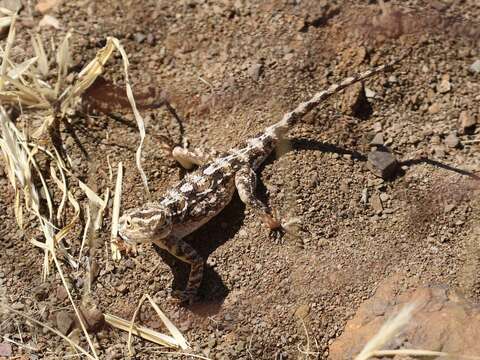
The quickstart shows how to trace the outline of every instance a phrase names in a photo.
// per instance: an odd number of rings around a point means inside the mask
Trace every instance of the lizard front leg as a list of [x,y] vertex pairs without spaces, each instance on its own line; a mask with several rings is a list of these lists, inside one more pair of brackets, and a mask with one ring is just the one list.
[[202,151],[199,150],[195,151],[191,151],[186,148],[181,147],[177,146],[173,148],[171,155],[174,159],[179,162],[182,167],[188,170],[192,168],[195,165],[200,166],[204,164],[209,160],[209,156]]
[[270,230],[277,230],[281,228],[280,222],[275,219],[266,205],[255,196],[255,192],[257,181],[257,175],[251,167],[246,166],[238,171],[235,176],[235,184],[240,198],[246,205],[250,207],[261,216],[263,220]]
[[176,237],[171,236],[164,239],[156,240],[153,242],[161,248],[166,250],[175,257],[190,265],[191,267],[187,285],[184,291],[175,291],[171,294],[183,302],[193,303],[194,302],[203,277],[204,263],[204,259],[199,255],[196,250],[183,240]]

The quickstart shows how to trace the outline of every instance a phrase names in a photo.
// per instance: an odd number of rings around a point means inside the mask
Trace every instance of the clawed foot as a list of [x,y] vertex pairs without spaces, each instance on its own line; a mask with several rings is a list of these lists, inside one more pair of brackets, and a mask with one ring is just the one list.
[[119,251],[124,253],[128,256],[134,256],[138,255],[138,253],[135,245],[129,244],[126,242],[122,240],[117,240],[115,243],[115,244],[119,250]]
[[174,300],[172,301],[181,305],[191,305],[197,302],[198,302],[199,298],[196,292],[189,290],[172,290],[171,295],[171,300]]
[[264,214],[263,219],[264,223],[266,224],[270,231],[270,237],[272,237],[276,240],[279,241],[284,234],[285,232],[280,221],[278,220],[277,219],[277,214],[275,210],[273,211],[274,215],[268,214]]

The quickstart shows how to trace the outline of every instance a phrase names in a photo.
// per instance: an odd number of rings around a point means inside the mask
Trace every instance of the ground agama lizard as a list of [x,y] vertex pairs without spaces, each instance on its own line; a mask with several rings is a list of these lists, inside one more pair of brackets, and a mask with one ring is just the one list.
[[171,293],[182,301],[193,301],[203,278],[204,260],[183,238],[214,218],[231,200],[236,189],[242,201],[260,215],[270,229],[275,229],[281,226],[266,205],[256,197],[255,192],[257,177],[255,172],[274,149],[279,140],[286,132],[315,107],[326,99],[352,84],[365,79],[400,61],[397,60],[391,63],[373,68],[355,76],[344,79],[341,83],[331,85],[328,89],[317,93],[308,101],[299,104],[297,108],[283,116],[279,122],[266,128],[264,132],[250,139],[238,147],[219,156],[209,163],[204,164],[204,157],[181,147],[174,148],[171,155],[187,168],[194,164],[199,165],[198,169],[188,174],[175,186],[168,191],[158,202],[146,204],[144,206],[126,211],[119,221],[119,235],[128,244],[150,242],[155,244],[191,266],[188,282],[184,291]]

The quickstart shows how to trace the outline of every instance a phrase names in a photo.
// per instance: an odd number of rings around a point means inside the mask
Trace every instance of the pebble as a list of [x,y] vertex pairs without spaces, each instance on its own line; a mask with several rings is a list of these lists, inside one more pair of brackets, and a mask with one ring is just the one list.
[[363,114],[366,113],[370,105],[369,105],[366,94],[366,91],[362,83],[356,83],[346,89],[344,94],[342,97],[340,108],[342,112],[355,117],[359,117]]
[[438,103],[435,103],[431,104],[428,108],[428,113],[433,114],[437,114],[440,110],[441,109],[439,104]]
[[372,90],[366,87],[365,88],[365,96],[368,98],[375,98],[376,94],[377,93]]
[[380,122],[375,122],[372,127],[373,131],[376,132],[381,132],[382,130],[382,123]]
[[155,45],[155,38],[153,34],[151,33],[149,33],[146,38],[146,42],[150,45],[152,46]]
[[123,283],[118,286],[117,286],[116,290],[122,294],[126,294],[129,290],[126,284]]
[[368,200],[368,188],[364,188],[362,191],[361,198],[360,202],[363,204],[367,204]]
[[381,214],[383,210],[383,206],[379,195],[377,194],[373,194],[375,195],[372,195],[370,203],[373,209],[377,215],[379,215]]
[[59,331],[64,335],[68,333],[72,326],[74,322],[73,318],[69,313],[65,311],[61,311],[56,314],[56,324]]
[[388,179],[392,178],[395,174],[398,166],[398,164],[394,156],[390,153],[385,151],[380,151],[376,150],[369,152],[368,157],[367,168],[373,173],[377,176],[383,179]]
[[454,133],[450,133],[445,139],[444,141],[445,145],[446,145],[451,148],[455,148],[459,146],[460,145],[460,141],[456,134]]
[[469,70],[474,73],[480,73],[480,59],[476,59],[475,62],[470,65]]
[[35,7],[36,10],[43,14],[54,8],[54,7],[60,3],[60,0],[39,0],[36,6]]
[[370,143],[373,146],[382,146],[384,143],[384,138],[382,133],[377,133],[374,137]]
[[142,33],[135,33],[134,35],[134,39],[138,44],[139,42],[139,44],[143,42],[148,37],[144,34]]
[[253,80],[258,81],[263,71],[263,65],[259,63],[256,63],[249,67],[248,72],[249,75]]
[[382,202],[383,203],[389,200],[390,196],[386,193],[382,193],[378,196],[380,196],[380,199]]
[[437,91],[442,94],[447,93],[451,90],[451,84],[449,80],[449,76],[450,75],[446,74],[442,76],[442,80],[440,82],[437,86]]
[[459,130],[460,134],[469,134],[473,133],[474,129],[475,129],[476,121],[475,117],[471,116],[467,111],[462,111],[459,116],[458,124],[459,126]]
[[12,348],[10,343],[6,342],[2,342],[1,344],[0,342],[0,356],[3,357],[7,357],[7,358],[12,356]]
[[89,306],[91,307],[87,308],[83,304],[80,308],[81,315],[82,314],[87,326],[87,329],[91,331],[95,331],[99,329],[103,326],[105,320],[103,314],[99,309],[94,306]]

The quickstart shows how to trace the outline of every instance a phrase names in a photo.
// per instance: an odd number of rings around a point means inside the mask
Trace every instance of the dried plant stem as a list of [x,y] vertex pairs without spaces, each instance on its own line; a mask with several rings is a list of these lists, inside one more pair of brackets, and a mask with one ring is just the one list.
[[17,315],[21,316],[34,323],[41,327],[43,327],[59,336],[66,341],[77,350],[89,358],[89,359],[96,360],[98,359],[98,357],[94,357],[78,345],[76,344],[70,339],[66,336],[61,333],[57,330],[49,326],[45,323],[41,322],[26,314],[22,312],[16,310],[12,308],[7,305],[4,305],[8,311]]

